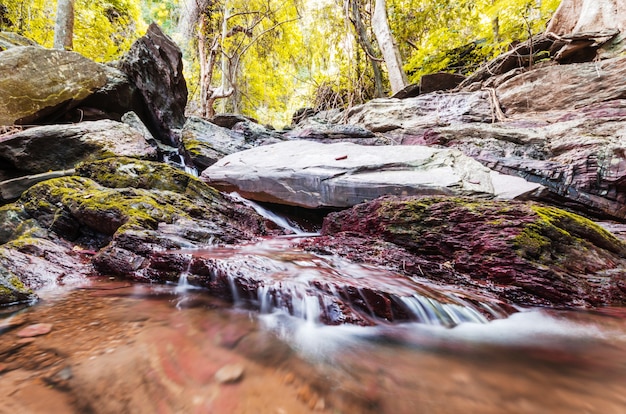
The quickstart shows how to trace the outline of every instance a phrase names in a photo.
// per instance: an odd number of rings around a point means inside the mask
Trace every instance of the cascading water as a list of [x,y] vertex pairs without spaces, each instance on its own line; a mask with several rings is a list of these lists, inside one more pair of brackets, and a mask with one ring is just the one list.
[[281,238],[264,240],[255,244],[233,247],[212,246],[208,248],[183,251],[204,269],[210,268],[212,276],[208,278],[195,277],[199,284],[217,292],[226,292],[237,307],[257,309],[261,314],[279,314],[297,318],[312,324],[338,325],[343,324],[370,325],[409,322],[450,327],[465,323],[485,323],[491,320],[505,317],[510,313],[500,308],[498,303],[483,297],[466,298],[467,292],[460,296],[457,292],[441,291],[436,287],[415,281],[385,269],[355,264],[337,257],[322,257],[292,247],[290,239]]
[[309,233],[305,232],[297,226],[291,223],[288,219],[273,212],[252,201],[245,198],[236,192],[232,192],[228,195],[235,200],[240,202],[254,209],[258,214],[267,219],[271,221],[280,227],[297,235],[312,235]]

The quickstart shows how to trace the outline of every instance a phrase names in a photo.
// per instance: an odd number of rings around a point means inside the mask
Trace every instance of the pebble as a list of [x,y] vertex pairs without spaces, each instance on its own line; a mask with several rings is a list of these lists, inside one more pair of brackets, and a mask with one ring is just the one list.
[[242,378],[244,373],[244,369],[243,365],[237,364],[230,364],[223,367],[216,372],[215,378],[217,382],[222,384],[233,383],[238,382]]
[[21,338],[28,338],[48,334],[51,330],[53,325],[49,323],[41,323],[30,325],[24,328],[17,332],[17,336]]

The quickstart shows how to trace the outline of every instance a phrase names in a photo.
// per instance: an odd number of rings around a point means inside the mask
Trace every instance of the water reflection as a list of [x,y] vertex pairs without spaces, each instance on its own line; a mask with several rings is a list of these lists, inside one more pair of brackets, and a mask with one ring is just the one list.
[[[40,304],[24,312],[29,322],[53,322],[53,332],[7,354],[0,351],[0,363],[11,370],[0,376],[0,389],[6,389],[8,381],[21,371],[14,362],[30,366],[31,377],[49,378],[63,367],[73,373],[60,392],[81,403],[64,412],[82,412],[87,405],[94,412],[167,412],[264,413],[290,412],[367,413],[569,413],[576,412],[621,413],[626,405],[626,328],[623,309],[605,313],[528,310],[486,324],[461,323],[453,328],[415,323],[389,324],[370,327],[321,325],[312,318],[299,318],[279,309],[263,313],[235,307],[201,289],[180,289],[175,285],[139,285],[105,279],[84,288],[43,298]],[[221,367],[236,364],[245,367],[243,379],[232,385],[217,384],[214,375]],[[39,351],[54,359],[40,366],[33,365]],[[16,330],[9,330],[0,335],[2,345],[11,343]],[[120,406],[112,396],[123,396],[133,394]],[[18,404],[10,397],[4,404]],[[21,398],[28,394],[16,392]]]

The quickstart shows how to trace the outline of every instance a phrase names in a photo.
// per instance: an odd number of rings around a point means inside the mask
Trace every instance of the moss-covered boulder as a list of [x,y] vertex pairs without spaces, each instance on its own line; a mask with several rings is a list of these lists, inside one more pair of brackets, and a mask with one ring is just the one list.
[[[0,304],[33,299],[32,291],[47,286],[71,283],[90,274],[99,273],[146,281],[177,281],[181,272],[173,272],[173,263],[163,263],[157,254],[167,250],[219,243],[237,243],[277,231],[268,228],[265,220],[248,207],[234,202],[192,176],[161,163],[122,157],[113,157],[80,165],[76,170],[76,175],[47,180],[28,189],[17,202],[0,208],[0,284],[8,287],[0,291]],[[9,286],[22,287],[18,282],[24,285],[23,296],[17,297],[18,289]]]
[[620,305],[626,304],[626,247],[624,243],[591,221],[560,209],[531,203],[477,200],[468,198],[442,197],[417,197],[397,198],[387,197],[359,205],[351,209],[329,215],[323,224],[323,237],[304,243],[307,248],[323,252],[337,253],[357,261],[384,264],[414,277],[492,292],[510,303],[526,306],[553,306],[558,307]]

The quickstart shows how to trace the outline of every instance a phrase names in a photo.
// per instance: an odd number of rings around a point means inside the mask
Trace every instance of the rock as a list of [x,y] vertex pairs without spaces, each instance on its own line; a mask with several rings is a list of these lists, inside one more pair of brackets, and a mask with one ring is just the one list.
[[6,305],[10,305],[33,302],[36,298],[35,294],[23,284],[18,276],[2,266],[0,266],[0,306]]
[[251,121],[236,123],[232,128],[232,131],[243,136],[245,141],[253,146],[266,145],[279,142],[284,139],[281,134],[270,128]]
[[17,332],[17,336],[21,338],[27,338],[44,335],[48,334],[52,329],[53,325],[49,323],[40,323],[36,324],[30,325],[24,328]]
[[[75,172],[81,176],[63,177],[44,181],[28,189],[17,202],[0,208],[0,304],[32,301],[35,297],[32,291],[46,287],[84,283],[86,276],[94,274],[94,267],[106,275],[118,275],[131,279],[146,281],[178,280],[180,272],[176,262],[157,264],[154,269],[148,269],[153,255],[168,249],[176,249],[221,243],[236,243],[272,233],[266,226],[265,220],[248,207],[234,203],[196,178],[164,164],[121,157],[82,164]],[[84,255],[83,251],[95,251],[96,255]]]
[[148,159],[156,159],[156,150],[148,144],[142,135],[125,124],[109,120],[102,120],[70,125],[50,125],[31,128],[2,138],[0,142],[0,150],[2,154],[0,168],[34,173],[73,168],[81,161],[92,160],[109,156],[127,156]]
[[432,127],[463,123],[482,122],[492,122],[494,118],[490,95],[487,91],[478,91],[476,92],[444,93],[435,93],[401,100],[395,99],[376,99],[350,109],[343,115],[347,124],[359,125],[373,132],[385,132],[397,129],[426,129]]
[[458,149],[491,169],[543,185],[549,191],[539,194],[542,199],[571,207],[589,214],[620,219],[626,218],[623,206],[626,201],[626,194],[619,183],[624,180],[626,157],[623,151],[626,109],[626,101],[621,99],[593,105],[571,111],[546,114],[521,119],[513,117],[494,124],[480,123],[434,127],[427,130],[398,130],[388,133],[389,139],[403,144],[443,146]]
[[189,117],[182,130],[182,142],[185,149],[190,156],[194,164],[200,169],[204,169],[213,164],[225,156],[230,154],[248,149],[253,146],[245,140],[243,134],[239,134],[223,127],[214,124],[197,117]]
[[[77,252],[72,251],[73,244],[54,236],[48,236],[46,231],[42,229],[38,231],[39,238],[24,234],[0,247],[0,273],[14,276],[14,280],[19,280],[23,288],[29,295],[22,300],[35,299],[33,292],[43,288],[57,288],[61,286],[70,286],[84,283],[87,277],[93,273],[93,269],[91,265],[85,262],[79,257]],[[64,229],[62,222],[68,218],[60,217],[52,227],[62,233],[66,233],[68,238],[82,242],[80,232],[78,228]]]
[[149,144],[153,147],[158,148],[159,144],[137,114],[131,111],[124,114],[121,119],[122,122],[128,125],[140,133]]
[[242,379],[244,372],[244,366],[240,364],[230,364],[225,366],[218,370],[215,374],[215,379],[218,383],[222,384],[226,384],[238,382]]
[[322,231],[323,237],[311,239],[301,245],[315,251],[346,256],[355,261],[389,266],[412,277],[463,287],[472,287],[492,294],[509,303],[524,306],[580,307],[613,305],[622,307],[626,301],[625,257],[626,245],[610,233],[583,217],[555,208],[532,203],[493,201],[438,196],[434,197],[385,197],[327,216]]
[[55,175],[64,175],[80,162],[116,155],[150,159],[156,159],[157,155],[155,148],[149,145],[141,134],[125,124],[109,120],[103,120],[69,125],[50,125],[31,128],[0,138],[0,169],[12,174],[15,178],[2,181],[0,185],[2,200],[12,200],[32,184]]
[[425,94],[440,91],[444,91],[453,89],[460,85],[466,78],[465,76],[461,75],[442,72],[437,73],[428,74],[421,77],[420,82],[420,94]]
[[368,147],[348,143],[326,144],[304,141],[293,141],[254,148],[226,157],[202,172],[201,178],[210,184],[226,191],[236,191],[250,199],[312,208],[327,207],[348,207],[384,194],[457,194],[494,195],[488,169],[457,151],[439,150],[421,146],[402,146]]
[[187,101],[187,89],[183,74],[182,53],[176,44],[167,36],[163,33],[157,24],[153,23],[149,26],[146,35],[136,41],[128,52],[121,60],[120,68],[138,88],[143,99],[143,103],[147,109],[148,117],[144,122],[156,138],[169,145],[177,147],[179,140],[175,130],[182,128],[185,122],[185,108]]
[[[151,280],[177,282],[181,272],[186,271],[188,283],[204,288],[213,295],[235,303],[239,307],[254,309],[264,313],[284,313],[315,323],[319,322],[329,325],[346,324],[364,326],[412,321],[452,327],[462,321],[482,322],[506,316],[514,310],[492,295],[483,295],[476,289],[461,290],[449,285],[432,290],[432,286],[409,279],[400,273],[387,271],[384,267],[373,268],[312,255],[290,245],[289,239],[277,239],[273,242],[265,243],[256,250],[254,246],[244,250],[201,249],[184,253],[167,251],[154,253],[145,262],[144,275],[150,275]],[[425,313],[417,310],[425,306]]]
[[62,114],[76,106],[94,92],[103,87],[107,81],[106,71],[103,66],[84,57],[77,53],[58,50],[51,50],[33,46],[16,47],[0,52],[0,125],[25,124],[33,123],[44,117],[49,119]]
[[13,32],[0,31],[0,52],[14,47],[27,46],[39,46],[36,42],[32,41],[32,40]]
[[311,140],[324,143],[339,142],[354,142],[362,145],[381,144],[380,139],[375,136],[372,132],[362,127],[355,125],[333,125],[308,123],[306,126],[297,128],[285,134],[285,138],[290,139]]
[[27,189],[39,182],[51,179],[73,174],[75,170],[71,169],[69,170],[62,170],[24,176],[3,181],[0,181],[0,201],[12,200],[16,199]]
[[257,122],[252,119],[239,114],[221,113],[213,116],[209,121],[211,123],[226,129],[232,129],[237,123],[244,122]]
[[420,95],[420,85],[418,84],[410,84],[401,90],[391,96],[391,98],[399,99],[403,99],[415,97]]
[[[554,65],[531,70],[514,77],[500,84],[497,88],[497,94],[501,105],[506,114],[526,113],[548,111],[571,110],[609,101],[626,98],[626,84],[624,80],[626,73],[626,56],[601,61],[567,65]],[[549,87],[558,84],[558,88]]]

